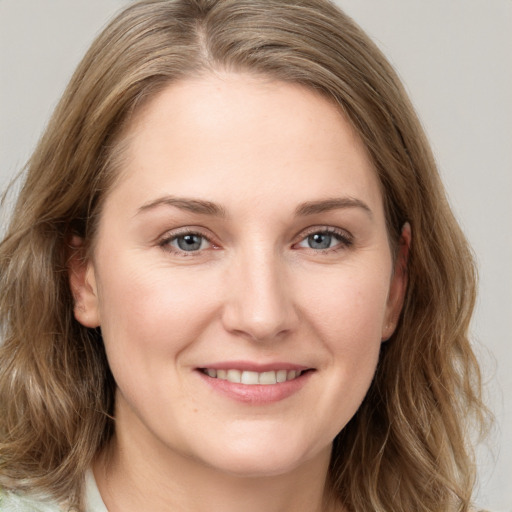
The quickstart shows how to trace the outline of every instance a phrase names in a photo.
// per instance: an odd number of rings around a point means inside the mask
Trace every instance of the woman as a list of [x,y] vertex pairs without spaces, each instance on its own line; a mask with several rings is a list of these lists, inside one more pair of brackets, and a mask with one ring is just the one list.
[[0,354],[1,446],[0,483],[4,489],[0,507],[25,510],[200,510],[409,511],[470,510],[474,462],[467,438],[467,419],[483,420],[478,367],[466,335],[475,295],[475,276],[470,250],[449,208],[427,143],[401,84],[384,57],[353,22],[325,0],[148,0],[129,5],[97,39],[76,71],[33,157],[0,253],[0,310],[4,341]]

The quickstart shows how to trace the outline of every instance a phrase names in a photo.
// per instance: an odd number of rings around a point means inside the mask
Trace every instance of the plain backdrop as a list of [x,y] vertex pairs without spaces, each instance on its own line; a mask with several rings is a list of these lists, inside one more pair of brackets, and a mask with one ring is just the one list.
[[[512,512],[512,149],[512,0],[338,0],[339,4],[372,36],[397,69],[409,92],[431,141],[452,205],[474,248],[480,268],[480,296],[472,330],[476,349],[483,363],[488,400],[496,416],[496,426],[488,445],[479,449],[480,487],[477,496],[478,503],[496,512]],[[121,0],[0,0],[0,186],[4,186],[28,158],[72,72],[93,38],[115,12],[128,2]]]

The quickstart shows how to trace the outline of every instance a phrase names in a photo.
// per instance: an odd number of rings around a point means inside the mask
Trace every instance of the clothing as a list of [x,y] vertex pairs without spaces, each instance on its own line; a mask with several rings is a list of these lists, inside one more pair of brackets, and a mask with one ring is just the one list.
[[[68,510],[64,509],[54,502],[39,499],[26,495],[21,495],[11,492],[5,493],[0,491],[0,512],[68,512]],[[86,512],[108,512],[108,511],[101,497],[94,478],[92,471],[88,471],[86,475],[85,498],[86,508]]]
[[[60,507],[54,502],[35,499],[28,496],[23,496],[12,493],[2,493],[0,490],[0,512],[71,512]],[[97,487],[92,471],[89,471],[86,475],[86,512],[108,512]],[[478,512],[489,512],[482,510]]]

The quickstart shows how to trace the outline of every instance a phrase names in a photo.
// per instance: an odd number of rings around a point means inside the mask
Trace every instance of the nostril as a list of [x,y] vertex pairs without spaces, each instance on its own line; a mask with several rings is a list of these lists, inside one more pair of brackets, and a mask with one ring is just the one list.
[[262,311],[261,306],[258,310],[252,309],[252,312],[247,305],[239,304],[224,313],[223,322],[225,329],[235,335],[255,341],[271,342],[280,340],[288,335],[294,328],[296,321],[292,312],[284,310]]
[[254,341],[261,341],[272,342],[281,339],[294,330],[298,322],[298,316],[295,310],[293,297],[290,293],[290,288],[285,280],[287,274],[281,266],[282,262],[276,260],[274,248],[268,249],[265,241],[261,241],[258,249],[254,249],[255,243],[251,244],[251,251],[244,254],[232,267],[226,277],[227,294],[223,303],[222,321],[226,330],[235,335]]

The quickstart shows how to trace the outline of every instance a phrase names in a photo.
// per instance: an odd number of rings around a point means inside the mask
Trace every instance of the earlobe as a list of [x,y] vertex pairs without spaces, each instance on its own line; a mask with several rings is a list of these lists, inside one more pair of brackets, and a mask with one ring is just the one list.
[[96,282],[94,269],[92,263],[86,258],[83,240],[77,236],[72,236],[69,242],[68,274],[71,291],[74,299],[74,315],[77,321],[86,327],[93,328],[100,326],[100,320]]
[[412,237],[410,224],[408,222],[403,225],[399,245],[398,252],[394,266],[394,270],[389,291],[387,309],[385,321],[382,330],[382,341],[385,341],[391,337],[395,330],[404,302],[408,279],[408,260]]

